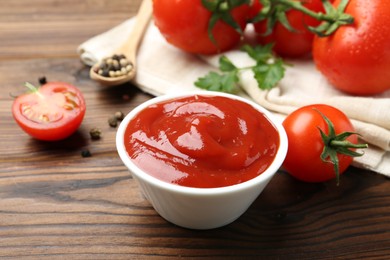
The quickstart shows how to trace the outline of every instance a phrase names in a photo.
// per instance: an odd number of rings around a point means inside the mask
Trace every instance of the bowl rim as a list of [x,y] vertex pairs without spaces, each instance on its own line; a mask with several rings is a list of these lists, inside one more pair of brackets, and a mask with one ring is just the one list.
[[[275,174],[281,166],[287,153],[288,145],[287,135],[283,126],[270,111],[253,101],[237,95],[220,92],[199,90],[199,91],[166,94],[152,98],[140,104],[131,110],[124,118],[117,129],[116,138],[116,145],[117,151],[122,161],[132,174],[148,183],[163,189],[185,194],[195,194],[200,196],[213,194],[214,195],[229,193],[253,187],[267,180]],[[276,155],[270,166],[261,174],[251,179],[241,183],[233,185],[213,188],[203,188],[182,186],[163,181],[143,171],[134,164],[126,151],[124,143],[124,133],[129,122],[133,118],[141,111],[150,105],[178,98],[193,96],[195,95],[208,96],[220,96],[230,98],[247,103],[263,114],[276,129],[279,135],[279,147]]]

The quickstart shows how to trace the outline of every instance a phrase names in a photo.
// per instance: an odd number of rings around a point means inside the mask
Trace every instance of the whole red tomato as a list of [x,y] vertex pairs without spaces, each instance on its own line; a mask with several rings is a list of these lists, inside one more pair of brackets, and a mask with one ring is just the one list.
[[[213,28],[212,33],[215,39],[215,44],[210,38],[208,34],[208,29],[209,23],[212,13],[204,7],[201,0],[153,0],[153,12],[155,24],[168,42],[173,45],[187,52],[199,54],[214,54],[228,50],[234,47],[240,42],[241,36],[233,27],[220,20],[217,21]],[[249,6],[245,4],[235,8],[231,11],[231,15],[243,31],[246,26],[249,10]]]
[[[320,24],[320,22],[314,18],[304,14],[300,11],[292,9],[286,12],[286,17],[294,31],[290,31],[279,22],[276,23],[270,35],[263,36],[267,28],[267,20],[263,20],[259,22],[254,23],[255,30],[257,34],[257,39],[258,43],[263,44],[274,43],[274,51],[282,57],[297,58],[311,55],[314,34],[307,29],[308,26],[316,26]],[[305,0],[303,6],[315,12],[325,12],[321,0]],[[255,0],[251,11],[257,13],[262,8],[259,0]]]
[[62,82],[49,82],[34,91],[17,97],[14,101],[12,108],[13,117],[20,127],[27,133],[36,139],[48,141],[54,141],[63,139],[69,136],[77,130],[83,119],[86,109],[85,102],[82,93],[75,86]]
[[[315,37],[313,48],[313,56],[317,67],[335,87],[350,94],[365,95],[377,94],[390,89],[390,24],[389,20],[390,8],[390,1],[386,0],[351,0],[344,11],[354,17],[354,23],[340,27],[335,33],[328,37]],[[338,5],[339,1],[335,1],[335,5]]]
[[[325,162],[320,158],[325,145],[319,130],[320,128],[325,134],[329,134],[327,123],[321,113],[333,123],[336,135],[346,132],[354,132],[354,128],[346,115],[338,109],[327,105],[317,104],[299,108],[286,117],[283,123],[285,129],[288,137],[288,151],[283,165],[289,174],[300,180],[308,182],[321,182],[336,178],[336,174],[333,163]],[[339,165],[339,174],[342,174],[352,162],[352,157],[342,154],[337,154]],[[356,135],[350,135],[346,140],[354,144],[358,143]]]

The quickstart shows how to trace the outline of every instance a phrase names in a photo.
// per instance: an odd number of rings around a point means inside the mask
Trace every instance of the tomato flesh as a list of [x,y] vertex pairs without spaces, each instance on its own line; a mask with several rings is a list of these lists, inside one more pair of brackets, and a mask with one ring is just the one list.
[[86,110],[84,98],[81,92],[75,87],[69,84],[61,82],[51,82],[42,86],[35,92],[22,95],[15,99],[12,109],[13,115],[15,120],[24,131],[36,139],[48,141],[54,141],[63,139],[75,132],[82,122]]
[[[289,174],[300,180],[308,182],[321,182],[333,179],[336,177],[333,164],[329,162],[322,161],[320,157],[324,147],[324,143],[322,139],[318,128],[322,129],[328,135],[328,127],[324,119],[318,111],[322,112],[333,123],[336,134],[344,132],[354,132],[354,128],[348,118],[344,113],[337,109],[327,105],[317,104],[303,107],[298,109],[287,116],[283,123],[285,129],[288,137],[288,151],[283,166]],[[352,162],[352,157],[340,154],[338,154],[339,164],[339,171],[341,175]],[[357,139],[356,135],[351,135],[346,139],[352,143],[357,143]]]

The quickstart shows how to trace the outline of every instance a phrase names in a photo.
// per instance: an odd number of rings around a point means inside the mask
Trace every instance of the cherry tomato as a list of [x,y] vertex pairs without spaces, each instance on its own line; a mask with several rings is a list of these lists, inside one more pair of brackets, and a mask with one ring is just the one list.
[[[263,44],[274,43],[274,51],[282,57],[294,58],[298,58],[311,55],[314,34],[307,29],[307,26],[316,26],[321,23],[316,19],[304,14],[300,11],[291,9],[286,12],[287,19],[292,27],[296,31],[291,31],[286,28],[279,22],[276,23],[272,31],[272,33],[266,36],[263,35],[266,31],[267,20],[263,20],[254,24],[255,30],[257,34],[257,39],[258,43]],[[325,12],[321,0],[305,0],[303,6],[315,12]],[[261,9],[261,5],[258,0],[253,3],[252,12],[256,13]]]
[[[291,175],[300,180],[308,182],[323,182],[335,178],[336,174],[332,163],[323,161],[321,157],[324,147],[324,142],[320,133],[319,128],[325,133],[329,135],[328,126],[321,113],[327,117],[333,124],[336,135],[346,132],[354,132],[354,128],[346,115],[339,110],[331,106],[320,104],[316,104],[299,108],[287,116],[283,123],[285,129],[288,137],[288,151],[283,166]],[[352,157],[342,154],[338,154],[337,157],[339,161],[339,173],[342,174],[352,162]],[[351,135],[346,140],[354,144],[357,144],[357,135]]]
[[13,117],[20,127],[27,133],[36,139],[48,141],[54,141],[63,139],[69,136],[77,130],[83,119],[86,109],[85,101],[81,92],[75,86],[62,82],[49,82],[34,91],[17,97],[14,101],[12,108]]
[[[315,37],[313,45],[313,58],[318,68],[335,87],[350,94],[365,95],[377,94],[390,89],[390,27],[389,23],[390,5],[390,1],[386,0],[373,0],[369,1],[361,0],[351,0],[346,8],[345,12],[353,16],[355,20],[353,24],[340,27],[335,33],[328,37]],[[337,1],[333,4],[338,5],[340,1]]]
[[[241,35],[231,26],[220,20],[218,20],[213,28],[212,33],[215,39],[215,44],[210,39],[208,33],[208,25],[212,13],[202,5],[202,0],[153,0],[153,12],[155,24],[168,42],[173,45],[189,53],[204,54],[214,54],[228,50],[236,46],[241,41]],[[245,4],[237,7],[231,11],[231,15],[243,31],[246,26],[249,10],[249,6]]]

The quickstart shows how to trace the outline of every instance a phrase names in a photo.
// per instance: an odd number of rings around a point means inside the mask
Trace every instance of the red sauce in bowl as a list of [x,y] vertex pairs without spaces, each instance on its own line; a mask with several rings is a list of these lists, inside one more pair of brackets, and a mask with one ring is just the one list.
[[166,101],[149,106],[137,114],[129,123],[126,129],[124,139],[126,150],[132,161],[142,170],[160,180],[182,186],[202,188],[210,188],[223,187],[238,184],[254,178],[266,170],[275,158],[279,145],[279,135],[273,124],[260,112],[248,104],[241,101],[219,96],[208,96],[197,95]]

